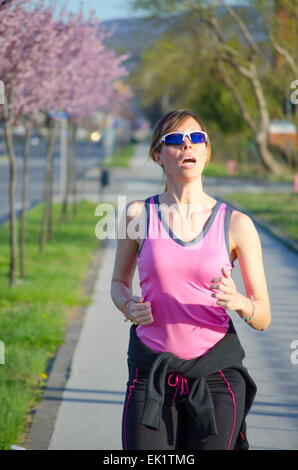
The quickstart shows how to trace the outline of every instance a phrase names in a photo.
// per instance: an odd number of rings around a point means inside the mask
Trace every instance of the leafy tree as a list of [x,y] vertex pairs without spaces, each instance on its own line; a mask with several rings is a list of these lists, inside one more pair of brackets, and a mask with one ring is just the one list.
[[[204,39],[205,49],[202,42],[197,43],[197,48],[189,48],[188,53],[193,60],[196,49],[200,53],[206,49],[211,52],[207,58],[215,64],[216,70],[214,74],[218,81],[218,87],[224,86],[230,93],[233,101],[237,106],[240,116],[248,127],[257,145],[263,164],[271,172],[279,174],[282,170],[282,166],[271,153],[268,143],[268,130],[271,109],[278,108],[278,101],[269,97],[265,85],[271,83],[270,78],[274,70],[272,59],[272,48],[269,44],[265,34],[266,30],[270,30],[271,26],[264,22],[264,18],[256,11],[252,9],[237,8],[227,4],[224,0],[220,0],[217,4],[201,0],[187,0],[183,3],[176,0],[157,0],[153,2],[146,0],[135,0],[133,5],[146,8],[153,13],[160,16],[162,21],[166,21],[166,15],[176,14],[184,19],[184,28],[178,28],[179,33],[192,31],[194,36],[203,35],[205,30],[201,24],[205,24],[209,33],[208,42]],[[273,82],[271,88],[281,89],[279,82]],[[256,34],[265,33],[256,41]],[[256,0],[252,6],[259,6],[260,2]]]
[[[99,21],[92,18],[92,12],[86,22],[81,13],[71,14],[62,9],[57,21],[52,8],[42,2],[34,5],[28,0],[16,0],[0,7],[0,78],[5,86],[5,104],[0,106],[0,112],[3,117],[6,143],[9,159],[10,180],[9,189],[10,213],[10,286],[16,283],[17,239],[16,206],[16,179],[17,163],[14,146],[13,135],[13,127],[22,120],[26,122],[26,138],[24,148],[24,175],[23,208],[25,208],[27,183],[28,143],[32,126],[37,113],[44,113],[48,123],[48,144],[46,164],[46,174],[44,188],[44,206],[39,247],[43,248],[49,233],[51,217],[53,174],[53,147],[57,125],[53,112],[65,111],[75,123],[99,109],[115,107],[126,99],[118,93],[114,86],[114,82],[127,73],[122,64],[126,56],[117,57],[113,51],[107,49],[103,41],[107,34],[103,34],[99,27]],[[23,233],[20,239],[23,244],[25,238]],[[24,245],[20,251],[24,256]],[[24,223],[20,226],[24,230]]]

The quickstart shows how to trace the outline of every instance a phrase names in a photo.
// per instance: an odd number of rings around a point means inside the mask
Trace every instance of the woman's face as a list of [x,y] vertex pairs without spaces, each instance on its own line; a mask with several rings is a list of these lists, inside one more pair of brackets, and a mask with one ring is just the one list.
[[[162,166],[167,177],[183,176],[192,179],[201,175],[205,165],[207,157],[207,147],[205,143],[193,144],[186,135],[184,142],[180,145],[167,145],[163,142],[159,153],[155,152],[155,160]],[[201,127],[197,121],[191,117],[187,117],[179,126],[172,131],[188,132],[193,131],[202,131]],[[184,161],[188,156],[195,159],[194,163]]]

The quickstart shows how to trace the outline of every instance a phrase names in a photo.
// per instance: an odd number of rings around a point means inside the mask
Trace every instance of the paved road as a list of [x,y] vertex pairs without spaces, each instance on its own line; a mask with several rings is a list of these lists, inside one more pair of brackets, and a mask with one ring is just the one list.
[[[36,416],[26,447],[33,449],[103,449],[108,450],[121,449],[121,421],[124,393],[127,377],[126,355],[129,330],[129,324],[124,322],[122,315],[115,307],[109,294],[116,244],[116,240],[107,240],[102,256],[93,294],[93,302],[87,310],[79,333],[79,327],[74,328],[67,337],[65,347],[61,348],[54,364],[43,403]],[[293,341],[298,340],[297,295],[298,255],[257,226],[261,238],[272,309],[273,321],[271,327],[265,332],[255,331],[243,322],[232,312],[234,323],[246,352],[245,363],[258,386],[256,399],[247,420],[249,441],[252,449],[298,449],[298,364],[291,363],[291,356],[294,351],[291,347]],[[103,196],[103,200],[116,202],[119,195],[127,197],[127,201],[148,196],[162,190],[160,169],[145,158],[146,148],[139,146],[131,170],[115,170],[111,185]],[[209,183],[204,186],[207,193],[215,197],[228,197],[225,187]],[[93,179],[91,172],[89,184],[84,183],[85,196],[97,201],[99,196],[92,189]],[[233,277],[240,291],[245,293],[237,262]],[[137,271],[134,278],[134,291],[136,295],[140,294]]]
[[[30,207],[43,199],[43,192],[46,164],[45,155],[46,157],[46,149],[45,144],[40,145],[36,148],[32,147],[28,168],[28,184],[27,207]],[[81,175],[89,168],[93,168],[103,157],[103,148],[90,143],[79,142],[76,146],[76,159],[75,168],[77,176]],[[0,157],[0,225],[8,219],[9,209],[9,195],[8,191],[9,183],[9,163],[7,157]],[[16,145],[17,163],[16,205],[17,210],[21,208],[22,177],[23,169],[23,159],[21,155],[21,145]],[[60,172],[59,145],[56,143],[53,154],[54,159],[53,174],[53,195],[59,195],[60,191]]]

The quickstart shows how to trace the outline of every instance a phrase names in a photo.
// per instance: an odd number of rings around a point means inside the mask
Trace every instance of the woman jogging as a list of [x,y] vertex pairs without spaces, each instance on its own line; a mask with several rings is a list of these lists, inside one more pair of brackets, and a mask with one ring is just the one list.
[[[245,420],[256,394],[256,386],[242,363],[244,353],[228,311],[234,311],[250,326],[258,330],[266,330],[271,322],[270,305],[264,271],[261,245],[258,234],[250,217],[205,193],[202,184],[202,172],[211,155],[210,141],[204,124],[200,118],[188,110],[174,110],[162,117],[154,128],[150,150],[151,159],[163,168],[166,184],[164,193],[150,196],[144,201],[133,201],[126,206],[120,225],[125,228],[126,238],[119,237],[111,286],[111,295],[115,305],[131,323],[128,356],[129,375],[122,420],[122,441],[124,450],[201,450],[248,449]],[[239,263],[246,292],[246,297],[238,292],[231,275],[236,258]],[[132,291],[132,281],[136,265],[138,266],[142,297],[136,297]]]

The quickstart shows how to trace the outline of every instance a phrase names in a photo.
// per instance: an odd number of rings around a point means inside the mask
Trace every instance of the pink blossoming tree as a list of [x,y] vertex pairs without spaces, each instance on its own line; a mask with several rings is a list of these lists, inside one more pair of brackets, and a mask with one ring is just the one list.
[[[29,0],[16,0],[10,3],[0,6],[0,79],[5,85],[5,103],[0,109],[4,123],[5,137],[9,160],[10,180],[9,190],[10,202],[10,286],[16,283],[17,240],[16,211],[16,159],[13,138],[13,127],[20,122],[25,122],[26,134],[24,161],[23,206],[25,208],[27,186],[28,166],[28,143],[32,127],[37,113],[44,112],[48,119],[49,127],[46,173],[44,192],[44,210],[40,243],[42,248],[46,240],[51,218],[51,200],[53,177],[53,162],[52,153],[57,123],[51,112],[66,112],[74,124],[98,110],[104,110],[121,103],[122,98],[112,84],[127,73],[122,64],[126,56],[117,57],[113,51],[108,50],[104,43],[106,35],[101,32],[100,23],[92,18],[92,12],[86,21],[81,12],[73,15],[62,9],[58,20],[54,18],[54,9],[41,3],[33,8]],[[24,253],[24,218],[23,223],[21,252]],[[24,277],[24,266],[21,273]]]

